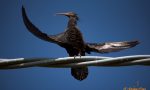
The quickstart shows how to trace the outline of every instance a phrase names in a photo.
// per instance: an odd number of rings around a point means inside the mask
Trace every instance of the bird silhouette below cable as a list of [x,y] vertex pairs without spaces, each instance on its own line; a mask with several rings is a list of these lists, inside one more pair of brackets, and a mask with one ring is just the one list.
[[[118,42],[94,43],[86,43],[83,38],[82,33],[80,31],[77,27],[77,22],[79,18],[78,18],[77,14],[73,12],[61,13],[57,13],[57,15],[63,15],[68,17],[69,19],[67,27],[67,29],[63,32],[59,34],[55,35],[47,35],[47,34],[42,32],[33,24],[32,23],[27,16],[26,12],[24,7],[22,5],[22,15],[24,23],[27,28],[27,30],[37,37],[43,40],[54,43],[66,49],[66,50],[70,57],[81,56],[85,56],[85,52],[86,53],[90,54],[91,52],[104,53],[114,52],[130,48],[135,46],[140,43],[138,42],[140,41],[128,41]],[[83,80],[88,77],[88,68],[86,67],[73,67],[72,66],[71,71],[72,76],[78,80],[82,81]]]

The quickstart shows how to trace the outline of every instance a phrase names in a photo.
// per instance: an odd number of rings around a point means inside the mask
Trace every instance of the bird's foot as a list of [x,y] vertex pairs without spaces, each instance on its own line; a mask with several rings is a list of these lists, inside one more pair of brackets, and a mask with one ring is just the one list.
[[[73,59],[75,59],[77,55],[72,56],[75,58]],[[79,54],[80,59],[81,57],[81,55]]]
[[81,58],[81,55],[78,56]]
[[74,60],[76,56],[77,55],[74,55]]

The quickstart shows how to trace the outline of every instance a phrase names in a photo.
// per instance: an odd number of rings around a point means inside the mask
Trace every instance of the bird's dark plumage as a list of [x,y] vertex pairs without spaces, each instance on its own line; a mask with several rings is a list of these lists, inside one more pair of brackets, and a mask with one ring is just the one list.
[[[139,42],[137,41],[130,41],[118,42],[100,43],[88,43],[84,42],[82,34],[78,28],[76,27],[78,19],[78,15],[72,12],[64,13],[56,13],[59,15],[64,15],[68,17],[69,19],[68,26],[66,31],[56,35],[48,35],[42,32],[34,25],[32,23],[29,19],[26,14],[25,9],[26,8],[22,7],[22,14],[24,23],[28,30],[30,32],[37,37],[43,40],[50,42],[55,43],[64,48],[65,48],[69,55],[70,56],[85,56],[85,53],[97,52],[98,53],[105,53],[118,51],[129,48],[136,46]],[[76,68],[71,68],[71,72],[72,76],[73,76],[78,80],[84,80],[88,75],[88,68],[86,67],[80,67]]]

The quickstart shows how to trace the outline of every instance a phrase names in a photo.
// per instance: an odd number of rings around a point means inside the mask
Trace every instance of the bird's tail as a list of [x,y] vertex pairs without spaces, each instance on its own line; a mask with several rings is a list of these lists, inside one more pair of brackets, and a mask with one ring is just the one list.
[[74,78],[81,81],[87,78],[88,74],[88,68],[86,67],[79,67],[77,68],[71,68],[71,73]]

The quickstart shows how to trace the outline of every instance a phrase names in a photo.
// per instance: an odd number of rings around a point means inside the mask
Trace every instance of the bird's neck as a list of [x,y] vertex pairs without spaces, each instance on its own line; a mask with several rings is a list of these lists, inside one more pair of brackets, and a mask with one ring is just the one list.
[[74,17],[70,17],[69,20],[68,24],[68,28],[71,27],[73,27],[77,25],[77,19]]

